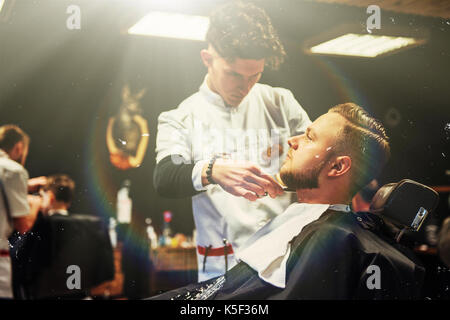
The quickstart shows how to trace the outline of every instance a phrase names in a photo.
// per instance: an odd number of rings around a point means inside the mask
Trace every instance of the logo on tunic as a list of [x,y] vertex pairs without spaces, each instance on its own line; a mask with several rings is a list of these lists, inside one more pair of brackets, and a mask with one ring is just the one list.
[[262,157],[265,161],[269,161],[270,160],[279,157],[282,153],[283,155],[283,146],[280,144],[277,144],[270,146],[265,150],[267,151],[263,152]]

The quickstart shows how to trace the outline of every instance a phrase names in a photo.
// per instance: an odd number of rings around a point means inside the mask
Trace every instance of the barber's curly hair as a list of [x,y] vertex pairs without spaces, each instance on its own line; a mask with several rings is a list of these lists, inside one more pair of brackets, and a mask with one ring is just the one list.
[[283,62],[286,55],[284,48],[278,37],[269,17],[264,10],[250,3],[245,3],[238,1],[233,1],[215,10],[210,16],[210,25],[206,37],[206,41],[211,44],[221,57],[232,61],[236,58],[247,59],[266,59],[266,65],[273,69],[278,69],[279,65]]
[[390,150],[389,139],[383,126],[378,120],[372,117],[369,113],[359,106],[353,103],[344,103],[333,107],[328,111],[338,113],[349,121],[339,134],[337,143],[334,149],[336,155],[340,155],[349,154],[352,160],[353,174],[352,173],[354,184],[351,193],[355,193],[361,188],[365,186],[372,180],[378,176],[390,157]]

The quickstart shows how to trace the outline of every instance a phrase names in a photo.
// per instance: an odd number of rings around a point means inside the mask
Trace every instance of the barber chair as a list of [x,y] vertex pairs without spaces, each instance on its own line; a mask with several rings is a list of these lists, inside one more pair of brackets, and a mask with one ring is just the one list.
[[[88,296],[91,288],[103,282],[114,278],[114,269],[113,252],[107,228],[99,218],[86,215],[72,215],[68,216],[54,215],[50,217],[41,216],[32,231],[20,242],[15,245],[15,257],[13,257],[13,271],[14,275],[13,282],[16,299],[81,299]],[[78,288],[76,276],[78,278],[80,286]]]
[[[400,242],[403,235],[406,233],[402,244],[407,247],[413,246],[414,233],[418,231],[423,224],[425,219],[436,209],[439,201],[439,196],[437,192],[430,188],[414,181],[405,179],[397,183],[391,183],[384,186],[378,190],[371,202],[370,211],[382,217],[390,231],[390,235],[395,235],[396,242]],[[448,284],[450,280],[450,268],[443,264],[438,255],[436,250],[421,251],[415,248],[415,255],[425,269],[425,273],[421,290],[421,299],[444,300],[448,300],[450,296],[448,289]],[[441,228],[446,229],[445,225]]]
[[374,214],[381,216],[387,224],[394,228],[398,228],[399,231],[396,236],[396,241],[399,242],[405,231],[410,230],[416,232],[418,231],[427,217],[437,206],[439,201],[439,197],[438,193],[429,187],[409,179],[404,179],[399,182],[387,184],[380,188],[374,196],[371,202],[369,211]]

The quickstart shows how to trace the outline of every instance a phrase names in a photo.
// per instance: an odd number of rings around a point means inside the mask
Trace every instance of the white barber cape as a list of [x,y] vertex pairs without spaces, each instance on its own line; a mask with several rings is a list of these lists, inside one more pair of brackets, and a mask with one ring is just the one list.
[[[303,133],[311,122],[308,116],[289,90],[256,83],[238,107],[233,108],[226,105],[220,96],[209,89],[205,78],[200,90],[185,100],[175,109],[161,113],[158,119],[158,131],[156,144],[157,162],[170,155],[181,155],[185,163],[195,163],[192,176],[193,187],[199,191],[205,191],[192,198],[193,213],[197,234],[196,238],[197,246],[205,248],[209,246],[213,249],[224,248],[224,237],[232,246],[234,253],[255,232],[271,219],[284,211],[294,201],[289,193],[273,199],[268,196],[253,202],[231,195],[217,185],[208,185],[205,189],[201,182],[201,170],[214,154],[228,154],[232,159],[247,160],[257,164],[266,172],[273,175],[278,172],[289,148],[287,141],[289,137]],[[198,280],[202,281],[225,274],[225,255],[202,255],[197,250]],[[233,254],[228,254],[227,258],[228,270],[237,263]],[[272,147],[277,151],[275,156],[267,151]]]
[[249,238],[247,242],[241,247],[236,257],[247,264],[256,271],[261,279],[279,288],[285,288],[286,282],[286,264],[290,254],[290,247],[289,242],[307,225],[316,220],[328,209],[350,212],[350,206],[339,204],[335,205],[321,204],[294,203],[287,208],[285,212],[275,218]]

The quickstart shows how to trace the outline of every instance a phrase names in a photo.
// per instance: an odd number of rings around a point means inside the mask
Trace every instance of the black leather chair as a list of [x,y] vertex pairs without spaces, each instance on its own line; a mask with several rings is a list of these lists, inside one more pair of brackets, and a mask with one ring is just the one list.
[[[424,185],[411,180],[406,179],[396,183],[387,184],[378,190],[371,203],[370,211],[381,216],[390,230],[390,234],[394,236],[397,242],[401,242],[403,245],[412,249],[416,243],[414,234],[418,231],[423,224],[425,219],[436,209],[439,201],[439,196],[437,192],[430,188]],[[445,267],[434,250],[421,251],[416,249],[414,253],[421,265],[425,271],[420,295],[422,299],[443,300],[449,300],[448,284],[450,279],[450,269]],[[443,231],[445,234],[445,223],[441,231],[441,238]],[[438,248],[438,253],[443,254],[442,248]]]
[[[91,288],[103,282],[114,278],[114,265],[112,248],[107,228],[101,220],[97,217],[85,215],[72,215],[68,216],[56,215],[45,217],[41,215],[36,222],[32,230],[24,237],[15,242],[12,252],[13,272],[13,282],[15,298],[20,299],[78,299],[88,296]],[[78,266],[80,271],[80,289],[74,288],[67,284],[69,277],[74,275],[69,266]]]
[[376,193],[371,202],[369,211],[380,216],[389,224],[395,228],[400,229],[396,237],[397,243],[406,230],[418,231],[427,217],[437,206],[439,201],[439,197],[438,193],[429,187],[409,179],[404,179],[396,183],[390,183],[383,186]]

